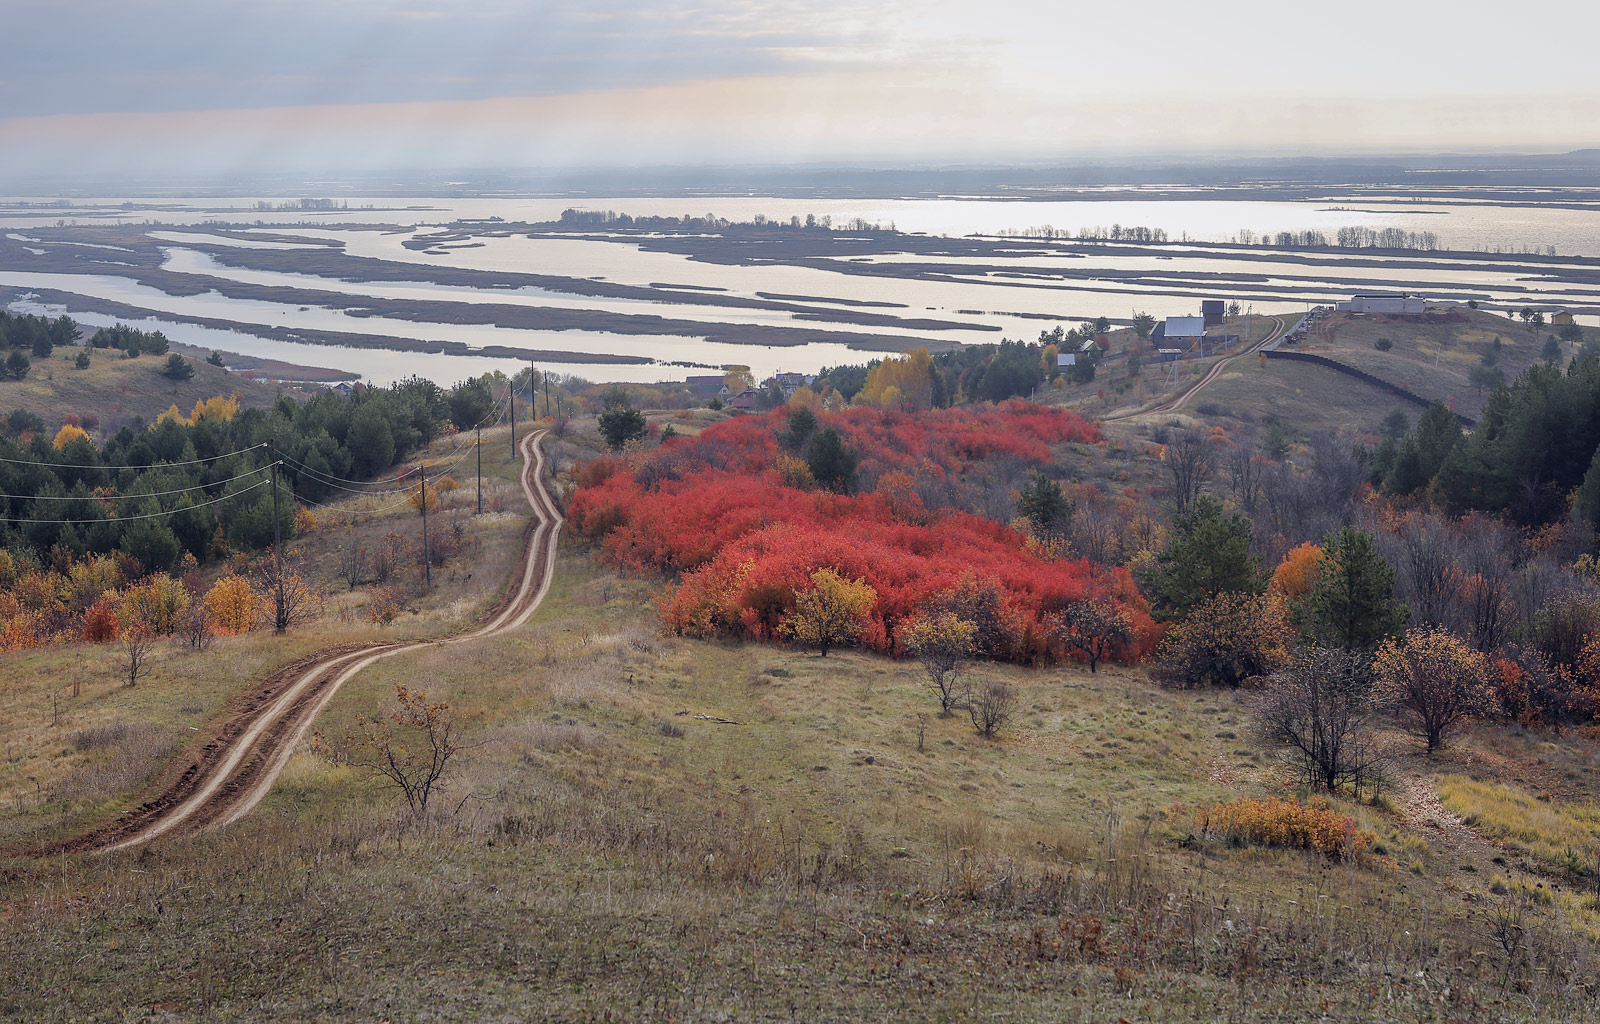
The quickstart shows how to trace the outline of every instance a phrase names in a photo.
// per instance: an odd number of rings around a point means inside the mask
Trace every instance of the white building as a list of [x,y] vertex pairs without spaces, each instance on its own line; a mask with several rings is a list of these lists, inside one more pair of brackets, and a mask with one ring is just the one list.
[[1363,294],[1354,296],[1348,301],[1338,303],[1338,310],[1354,313],[1420,315],[1425,312],[1425,303],[1421,297],[1396,294]]

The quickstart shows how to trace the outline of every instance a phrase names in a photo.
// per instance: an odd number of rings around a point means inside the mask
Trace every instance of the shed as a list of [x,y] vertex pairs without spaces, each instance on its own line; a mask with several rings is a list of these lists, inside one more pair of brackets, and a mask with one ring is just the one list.
[[1202,319],[1207,326],[1217,325],[1223,322],[1225,314],[1225,305],[1223,300],[1203,300],[1201,304]]
[[1554,326],[1572,325],[1575,321],[1573,315],[1570,311],[1564,310],[1557,310],[1550,315],[1550,324]]

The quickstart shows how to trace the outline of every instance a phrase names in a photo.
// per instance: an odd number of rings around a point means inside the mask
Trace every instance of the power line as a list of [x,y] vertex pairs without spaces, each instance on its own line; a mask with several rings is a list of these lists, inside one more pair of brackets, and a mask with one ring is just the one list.
[[95,494],[76,496],[36,495],[22,495],[0,494],[0,499],[10,499],[28,501],[44,500],[65,501],[97,501],[124,500],[172,495],[224,485],[267,471],[279,464],[275,463],[271,465],[255,469],[226,480],[216,481],[170,490],[135,494],[103,495]]
[[76,524],[117,523],[156,518],[207,507],[240,496],[269,483],[269,480],[264,479],[236,492],[183,508],[130,516],[112,517],[89,519],[61,519],[7,518],[7,522],[33,524]]
[[201,459],[172,462],[161,462],[145,466],[94,464],[74,464],[50,463],[27,460],[0,458],[0,463],[30,466],[51,469],[94,469],[112,471],[131,469],[146,470],[170,467],[204,464],[257,450],[265,446],[267,442],[262,442],[245,449]]

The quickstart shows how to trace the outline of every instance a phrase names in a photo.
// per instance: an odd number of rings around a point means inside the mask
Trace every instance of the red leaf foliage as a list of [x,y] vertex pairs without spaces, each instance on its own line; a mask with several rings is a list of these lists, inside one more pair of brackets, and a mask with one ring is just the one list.
[[1137,637],[1119,656],[1138,657],[1151,645],[1156,629],[1127,569],[1078,560],[1052,560],[1027,550],[1024,537],[1002,523],[960,511],[928,511],[908,484],[908,479],[959,478],[977,461],[1010,456],[1036,466],[1050,460],[1049,443],[1099,440],[1098,428],[1070,413],[1012,401],[997,408],[910,413],[864,407],[819,417],[861,455],[861,479],[879,481],[879,490],[850,496],[786,486],[776,470],[787,413],[734,418],[638,458],[631,468],[614,460],[581,468],[569,511],[570,523],[624,569],[679,574],[682,581],[664,596],[661,609],[669,627],[685,635],[772,638],[817,569],[829,567],[848,579],[864,579],[878,593],[861,643],[882,652],[901,654],[896,632],[922,611],[977,588],[995,591],[1003,639],[983,653],[1025,661],[1058,660],[1070,656],[1047,630],[1047,618],[1067,605],[1089,599],[1107,600],[1129,612]]

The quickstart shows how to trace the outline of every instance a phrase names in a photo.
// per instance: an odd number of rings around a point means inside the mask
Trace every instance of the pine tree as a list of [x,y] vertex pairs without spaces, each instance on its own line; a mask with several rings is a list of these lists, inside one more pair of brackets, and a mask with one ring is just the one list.
[[1324,546],[1319,573],[1306,609],[1305,632],[1322,645],[1357,652],[1369,652],[1404,628],[1410,613],[1394,600],[1395,571],[1377,551],[1373,535],[1349,526],[1336,537],[1330,537]]
[[1221,502],[1209,495],[1202,494],[1193,501],[1188,512],[1177,519],[1167,548],[1158,559],[1158,567],[1150,584],[1171,617],[1181,617],[1203,602],[1220,594],[1238,592],[1258,594],[1263,588],[1259,567],[1250,552],[1251,529],[1247,519],[1237,514],[1227,515]]

